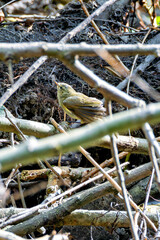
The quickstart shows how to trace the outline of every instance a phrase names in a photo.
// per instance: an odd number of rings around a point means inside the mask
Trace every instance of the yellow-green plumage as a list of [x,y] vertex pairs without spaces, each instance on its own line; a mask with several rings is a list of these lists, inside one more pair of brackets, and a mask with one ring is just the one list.
[[103,107],[103,103],[99,100],[95,98],[89,97],[81,93],[77,92],[69,85],[65,83],[56,83],[57,85],[57,93],[58,101],[63,110],[71,117],[75,119],[80,119],[82,124],[83,123],[88,123],[104,117],[106,109]]

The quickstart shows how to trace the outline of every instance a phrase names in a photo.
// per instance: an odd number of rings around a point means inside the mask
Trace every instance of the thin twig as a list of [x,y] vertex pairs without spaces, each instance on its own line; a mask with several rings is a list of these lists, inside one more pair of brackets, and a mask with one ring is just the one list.
[[[68,195],[70,195],[74,192],[75,192],[81,188],[103,177],[103,174],[99,174],[99,175],[92,178],[83,183],[79,184],[76,186],[69,189],[62,193],[57,196],[56,196],[46,203],[37,205],[36,207],[32,207],[32,208],[24,211],[17,214],[12,215],[12,218],[0,224],[0,228],[3,228],[9,225],[12,225],[17,223],[20,222],[24,221],[28,218],[33,216],[37,213],[39,209],[47,208],[53,203],[57,200],[62,198]],[[111,169],[106,172],[109,174],[110,174],[116,170],[115,166],[114,168]],[[129,164],[127,163],[125,163],[120,166],[124,167]]]
[[[85,190],[84,191],[73,196],[67,201],[67,200],[61,204],[56,207],[56,209],[49,209],[43,212],[38,216],[25,221],[23,226],[23,230],[21,224],[16,225],[18,226],[9,227],[8,231],[13,231],[18,233],[16,234],[20,234],[20,231],[24,236],[27,232],[28,234],[28,229],[30,229],[30,232],[35,230],[40,227],[45,225],[46,221],[50,221],[53,226],[53,222],[57,221],[57,219],[62,218],[61,212],[62,208],[64,213],[65,210],[65,215],[69,215],[68,208],[70,208],[70,212],[74,210],[78,207],[79,208],[83,206],[83,205],[103,196],[112,192],[113,193],[115,188],[111,187],[111,183],[106,182],[93,188]],[[131,170],[129,174],[126,175],[126,184],[129,184],[134,182],[132,181],[137,181],[151,174],[152,163],[148,163],[141,166],[140,166],[135,169]],[[36,209],[40,209],[46,207],[48,208],[49,205],[38,205]],[[60,195],[58,196],[51,200],[55,201],[59,198],[64,197]],[[35,206],[33,209],[27,210],[28,211],[26,212],[35,210]],[[156,232],[157,230],[153,224],[153,226]],[[118,181],[117,177],[115,181]]]
[[23,208],[27,208],[24,197],[22,188],[20,180],[20,172],[17,176],[18,183],[19,191],[21,198],[21,200]]
[[58,160],[58,167],[62,166],[61,165],[61,161],[62,155],[60,152]]
[[[129,93],[130,84],[131,80],[131,76],[133,75],[133,71],[136,63],[139,55],[137,54],[134,59],[130,73],[130,75],[128,77],[127,92],[128,95]],[[151,29],[149,29],[144,38],[142,42],[143,45],[146,40],[151,31]]]
[[[84,153],[86,157],[87,154],[87,158],[97,169],[99,169],[104,176],[115,188],[121,195],[123,194],[122,191],[122,189],[114,179],[109,176],[110,175],[106,173],[103,168],[101,168],[99,164],[92,158],[90,156],[89,159],[87,153],[88,154],[86,150],[80,146],[79,149],[83,155]],[[133,208],[137,211],[140,211],[141,213],[147,221],[152,227],[155,231],[157,230],[155,226],[154,225],[139,208],[132,199],[129,198],[130,203]],[[57,124],[54,119],[51,118],[52,123],[56,125]],[[62,131],[64,131],[63,129]]]
[[[152,173],[150,177],[149,182],[147,187],[146,196],[143,208],[143,212],[145,213],[147,207],[150,194],[151,188],[153,181],[153,179],[155,171],[153,167]],[[143,227],[143,225],[145,220],[144,217],[141,221],[140,225],[140,229],[144,228]]]
[[[91,23],[92,25],[96,31],[103,41],[104,43],[108,45],[109,43],[106,38],[105,36],[101,31],[93,19],[92,18]],[[81,6],[83,10],[87,17],[91,16],[90,15],[83,1],[84,0],[79,0],[79,1],[81,4]]]
[[147,140],[148,140],[148,142],[152,147],[151,146],[151,150],[153,146],[154,149],[153,151],[152,149],[152,154],[150,155],[152,163],[154,167],[156,176],[156,180],[159,188],[160,190],[160,173],[156,157],[155,156],[154,151],[155,151],[156,154],[159,159],[160,157],[160,148],[158,143],[154,135],[153,131],[151,127],[148,123],[145,123],[142,128],[143,131]]
[[15,143],[14,138],[14,133],[11,132],[10,135],[10,141],[12,146],[16,145],[13,143]]
[[0,7],[0,9],[1,9],[14,2],[18,0],[12,0],[8,2]]
[[111,139],[111,144],[112,156],[113,156],[117,171],[119,180],[121,184],[121,187],[125,204],[127,212],[129,218],[131,231],[132,233],[133,239],[138,240],[138,235],[135,229],[135,225],[133,219],[130,203],[129,199],[130,197],[128,193],[126,188],[124,176],[122,170],[120,166],[120,163],[118,155],[118,151],[116,143],[116,139],[114,134],[112,134]]
[[17,89],[23,85],[28,79],[36,70],[39,66],[40,66],[45,62],[47,58],[46,56],[42,56],[20,77],[19,80],[18,80],[12,85],[10,89],[8,89],[0,99],[0,107],[4,104],[15,91],[17,91]]
[[[81,181],[82,182],[86,181],[86,180],[98,172],[98,170],[99,169],[95,168],[94,169],[89,172],[89,173],[85,175]],[[108,159],[107,159],[99,165],[102,166],[100,167],[105,168],[107,166],[108,166],[114,162],[113,156],[112,158]],[[123,152],[119,153],[119,159],[121,159],[125,157],[128,153],[129,152]]]
[[14,176],[15,178],[16,174],[17,176],[18,170],[21,166],[20,164],[15,167],[17,168],[13,168],[11,172],[7,178],[4,183],[6,188],[8,188],[8,186],[13,179]]
[[[96,162],[95,161],[85,149],[80,146],[79,145],[79,149],[82,154],[92,163],[92,162]],[[63,128],[63,127],[58,124],[53,118],[50,118],[51,123],[62,133],[68,134],[67,133]],[[99,171],[100,169],[96,167]]]
[[24,140],[27,140],[25,136],[21,130],[19,128],[16,123],[13,122],[13,121],[8,115],[6,108],[4,108],[4,109],[6,116],[6,117],[11,123],[21,136]]
[[60,174],[53,168],[47,160],[44,160],[45,163],[50,170],[59,178],[64,185],[69,187],[68,183],[64,180]]
[[68,41],[73,37],[79,32],[85,28],[91,21],[94,17],[98,16],[108,7],[114,4],[117,0],[110,0],[106,2],[95,11],[86,19],[80,24],[70,32],[66,34],[66,36],[65,37],[61,39],[60,43],[63,43]]
[[12,64],[12,60],[10,59],[9,58],[7,62],[8,66],[8,70],[9,74],[8,72],[9,76],[9,80],[12,85],[14,82],[13,73]]
[[72,62],[68,60],[66,62],[64,58],[64,63],[74,72],[85,80],[90,85],[95,88],[101,93],[102,93],[106,100],[114,100],[130,108],[132,107],[144,105],[145,103],[141,100],[136,99],[117,89],[117,88],[103,80],[86,67],[77,59],[76,58],[73,64],[73,60],[72,58]]

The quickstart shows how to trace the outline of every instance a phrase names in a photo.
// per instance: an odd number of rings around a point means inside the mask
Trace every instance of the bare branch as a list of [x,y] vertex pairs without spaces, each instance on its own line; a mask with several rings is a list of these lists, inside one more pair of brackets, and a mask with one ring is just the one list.
[[[114,187],[112,187],[110,183],[108,182],[107,182],[92,188],[79,193],[71,197],[62,204],[59,205],[55,208],[47,209],[46,211],[42,211],[39,215],[32,218],[24,222],[23,223],[23,229],[21,223],[11,227],[7,229],[8,231],[19,234],[21,236],[36,230],[38,228],[47,224],[48,225],[49,224],[53,225],[54,224],[63,218],[67,215],[72,211],[78,208],[80,208],[84,205],[101,197],[107,194],[114,193],[115,191]],[[125,179],[126,184],[129,184],[139,180],[146,177],[150,175],[152,171],[152,165],[151,163],[147,163],[135,169],[131,170],[126,174]],[[61,197],[61,195],[60,195],[56,197]],[[115,180],[118,181],[117,177]],[[160,161],[157,162],[160,163]]]
[[75,44],[66,44],[56,43],[36,42],[33,42],[29,43],[20,43],[22,44],[16,43],[1,43],[0,54],[0,58],[1,60],[5,60],[11,57],[14,57],[15,59],[23,57],[39,57],[43,55],[44,56],[60,57],[60,56],[68,54],[72,56],[78,55],[83,56],[96,56],[96,52],[99,51],[103,51],[103,50],[107,51],[111,54],[116,54],[125,56],[136,55],[136,54],[147,55],[151,54],[157,56],[159,56],[160,52],[160,44],[130,44],[126,45],[122,44],[114,45],[99,45],[101,44],[94,45],[90,45],[85,43]]
[[160,103],[156,103],[154,104],[148,104],[147,108],[136,110],[138,109],[134,109],[121,113],[117,113],[112,116],[112,118],[108,117],[80,128],[71,131],[67,134],[61,134],[54,136],[38,140],[31,138],[26,142],[21,144],[15,148],[5,148],[0,151],[0,161],[2,170],[8,170],[16,165],[15,164],[20,162],[23,164],[27,164],[32,163],[39,158],[45,159],[45,158],[57,155],[61,152],[62,153],[74,150],[76,150],[80,144],[84,147],[88,147],[92,145],[95,139],[99,139],[104,136],[108,134],[112,134],[114,132],[120,132],[129,128],[134,129],[141,127],[143,123],[148,122],[159,122],[160,116]]

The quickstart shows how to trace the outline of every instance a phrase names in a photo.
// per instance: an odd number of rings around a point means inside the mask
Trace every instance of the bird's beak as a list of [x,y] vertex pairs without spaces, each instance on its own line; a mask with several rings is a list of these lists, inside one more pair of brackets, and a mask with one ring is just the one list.
[[59,86],[59,83],[54,80],[53,80],[56,85]]

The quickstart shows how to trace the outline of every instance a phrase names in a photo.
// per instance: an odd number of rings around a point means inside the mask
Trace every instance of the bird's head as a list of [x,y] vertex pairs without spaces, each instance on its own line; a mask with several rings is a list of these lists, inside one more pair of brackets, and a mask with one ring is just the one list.
[[64,83],[59,83],[54,81],[57,86],[58,95],[62,98],[66,98],[75,95],[73,94],[77,92],[68,84]]

